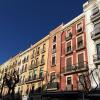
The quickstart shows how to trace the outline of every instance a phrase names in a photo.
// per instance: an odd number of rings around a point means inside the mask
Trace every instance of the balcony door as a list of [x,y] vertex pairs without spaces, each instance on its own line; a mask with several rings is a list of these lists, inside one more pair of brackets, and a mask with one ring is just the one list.
[[78,54],[78,69],[85,67],[84,66],[84,54],[82,53],[80,54]]

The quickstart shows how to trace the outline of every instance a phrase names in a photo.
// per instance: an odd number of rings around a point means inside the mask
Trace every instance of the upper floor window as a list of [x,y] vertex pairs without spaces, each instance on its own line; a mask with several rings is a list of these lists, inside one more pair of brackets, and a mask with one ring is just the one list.
[[38,47],[37,50],[37,55],[41,54],[40,53],[40,47]]
[[67,43],[67,53],[72,51],[71,42],[71,41]]
[[83,28],[82,26],[82,22],[81,22],[77,24],[77,31],[78,33],[82,32]]
[[25,68],[24,70],[27,71],[27,65],[26,63]]
[[46,44],[43,44],[43,50],[47,49],[46,48]]
[[42,55],[41,59],[41,63],[44,63],[44,55]]
[[70,37],[71,36],[72,38],[72,30],[70,29],[66,31],[66,37]]
[[35,50],[33,50],[31,57],[32,60],[35,56]]
[[29,60],[29,56],[27,56],[26,58],[27,62]]
[[37,71],[37,69],[34,69],[33,75],[34,73],[34,79],[36,79]]
[[52,55],[52,66],[56,65],[56,55]]
[[98,44],[96,45],[97,49],[97,59],[100,59],[100,44]]
[[21,60],[19,60],[18,63],[19,66],[21,64]]
[[53,43],[56,43],[56,36],[54,36],[53,39]]
[[67,71],[71,71],[72,69],[72,57],[68,58],[67,57],[66,63],[66,67]]
[[39,58],[36,58],[36,64],[38,67],[39,63]]
[[52,49],[52,53],[56,53],[56,44],[54,44]]
[[77,38],[77,47],[78,49],[83,48],[83,40],[82,36],[81,36]]
[[43,76],[43,66],[42,68],[41,66],[40,71],[39,77],[42,78]]
[[84,53],[80,53],[82,54],[78,54],[78,68],[80,68],[84,67]]

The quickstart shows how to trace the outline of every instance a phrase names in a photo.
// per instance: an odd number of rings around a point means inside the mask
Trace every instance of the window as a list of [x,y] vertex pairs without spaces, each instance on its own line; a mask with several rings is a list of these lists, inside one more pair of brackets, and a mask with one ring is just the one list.
[[84,84],[84,79],[83,75],[79,75],[79,83],[80,85]]
[[97,58],[100,59],[100,44],[98,44],[96,45],[97,49]]
[[21,59],[18,63],[18,65],[19,67],[21,63]]
[[35,56],[35,50],[33,50],[31,57],[32,60]]
[[52,53],[55,53],[56,51],[56,44],[53,45],[53,49]]
[[36,64],[38,67],[39,64],[39,60],[38,62],[39,58],[36,58]]
[[67,85],[71,85],[72,84],[71,77],[67,77]]
[[51,72],[50,78],[50,82],[54,82],[54,81],[56,78],[55,72],[53,72],[52,74]]
[[54,36],[53,41],[53,43],[56,43],[56,36]]
[[27,71],[27,63],[25,66],[25,71]]
[[44,45],[43,43],[43,51],[45,51],[46,47],[45,43]]
[[40,47],[38,47],[37,50],[37,55],[41,54],[40,53]]
[[81,32],[82,30],[82,23],[78,23],[80,24],[77,24],[77,32]]
[[67,53],[70,52],[71,52],[71,42],[68,42],[67,45]]
[[72,58],[70,57],[71,58],[67,58],[66,63],[67,71],[71,71],[72,69]]
[[33,77],[32,72],[29,72],[29,79],[30,81]]
[[26,59],[27,62],[29,60],[29,56],[27,56]]
[[41,62],[42,63],[46,62],[44,60],[44,55],[42,55]]
[[84,66],[84,54],[82,53],[80,54],[78,54],[78,68],[83,68]]
[[36,79],[37,71],[37,69],[34,69],[34,81]]
[[67,29],[66,36],[67,37],[68,37],[72,36],[72,32],[70,28],[68,31]]
[[25,81],[25,76],[23,76],[23,82],[22,83],[26,82]]
[[52,65],[56,65],[56,55],[52,55]]
[[43,67],[40,68],[40,73],[39,77],[42,78],[43,78]]
[[78,49],[83,48],[83,41],[82,36],[81,36],[77,38],[77,47]]

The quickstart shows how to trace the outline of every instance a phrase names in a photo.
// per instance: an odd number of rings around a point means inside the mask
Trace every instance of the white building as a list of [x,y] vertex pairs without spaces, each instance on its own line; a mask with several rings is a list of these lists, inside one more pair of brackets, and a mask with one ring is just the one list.
[[92,70],[93,72],[93,74],[90,74],[90,75],[91,83],[91,88],[100,88],[100,0],[88,0],[83,6],[84,11],[85,15],[86,27],[86,32],[87,44],[88,60],[89,68],[89,72],[91,73]]

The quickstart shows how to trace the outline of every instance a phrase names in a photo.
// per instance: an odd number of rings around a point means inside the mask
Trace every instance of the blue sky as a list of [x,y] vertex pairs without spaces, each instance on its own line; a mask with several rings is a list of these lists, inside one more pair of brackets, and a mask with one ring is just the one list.
[[11,57],[17,54],[17,53],[26,49],[32,44],[33,44],[45,36],[53,29],[62,23],[66,23],[75,17],[79,15],[83,11],[82,7],[83,3],[87,1],[88,0],[0,0],[0,64],[4,63],[7,60]]

